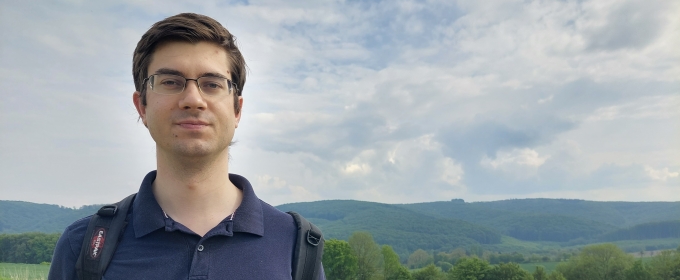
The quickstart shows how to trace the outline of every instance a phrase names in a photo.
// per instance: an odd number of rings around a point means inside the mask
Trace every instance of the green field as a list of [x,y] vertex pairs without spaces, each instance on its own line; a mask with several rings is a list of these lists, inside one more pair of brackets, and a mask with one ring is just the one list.
[[49,265],[45,264],[27,264],[5,263],[0,263],[0,280],[10,279],[15,280],[39,280],[46,279],[49,271]]

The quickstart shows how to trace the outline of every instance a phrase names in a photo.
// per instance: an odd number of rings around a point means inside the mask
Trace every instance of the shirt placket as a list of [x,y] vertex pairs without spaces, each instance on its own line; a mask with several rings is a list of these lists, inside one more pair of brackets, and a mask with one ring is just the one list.
[[206,245],[208,239],[202,239],[195,247],[195,251],[193,255],[192,263],[190,271],[189,279],[191,280],[208,279],[209,275],[210,254],[211,248]]
[[233,236],[233,221],[229,218],[224,221],[201,238],[195,247],[189,276],[189,280],[209,279],[210,266],[211,260],[211,252],[215,246],[209,246],[214,242],[210,242],[211,238],[220,238],[216,236]]

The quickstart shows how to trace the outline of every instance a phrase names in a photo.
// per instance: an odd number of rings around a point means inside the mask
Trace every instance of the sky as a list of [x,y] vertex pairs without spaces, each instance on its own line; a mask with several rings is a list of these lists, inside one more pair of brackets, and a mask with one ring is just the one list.
[[18,200],[75,207],[118,201],[138,189],[144,175],[155,168],[155,145],[133,107],[132,53],[140,37],[153,23],[181,12],[194,12],[214,17],[235,35],[249,69],[245,86],[243,115],[231,151],[229,171],[249,178],[259,198],[271,204],[337,199],[350,199],[388,203],[409,203],[448,200],[483,201],[523,198],[563,198],[608,201],[680,201],[680,16],[680,2],[671,0],[497,1],[200,1],[30,1],[0,0],[0,200]]

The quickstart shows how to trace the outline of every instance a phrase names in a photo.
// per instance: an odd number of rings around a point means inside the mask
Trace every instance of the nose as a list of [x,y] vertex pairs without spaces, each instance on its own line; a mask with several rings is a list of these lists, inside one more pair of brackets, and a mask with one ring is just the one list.
[[180,108],[187,110],[197,109],[200,110],[204,110],[206,107],[206,101],[201,93],[196,80],[187,80],[187,83],[181,97],[179,101]]

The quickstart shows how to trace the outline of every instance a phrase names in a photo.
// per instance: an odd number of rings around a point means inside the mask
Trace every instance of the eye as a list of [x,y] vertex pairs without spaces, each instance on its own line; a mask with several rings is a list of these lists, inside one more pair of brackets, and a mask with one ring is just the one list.
[[167,78],[160,80],[159,83],[161,86],[171,88],[181,87],[182,86],[182,82],[177,79],[171,78]]
[[211,82],[209,83],[204,83],[203,86],[205,88],[213,89],[217,89],[222,88],[220,84]]
[[225,80],[221,78],[211,77],[203,77],[201,78],[200,79],[200,87],[203,92],[214,94],[223,92],[225,88],[224,84]]

